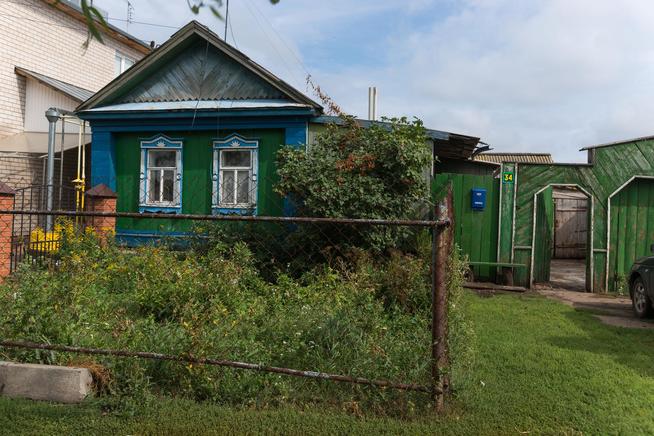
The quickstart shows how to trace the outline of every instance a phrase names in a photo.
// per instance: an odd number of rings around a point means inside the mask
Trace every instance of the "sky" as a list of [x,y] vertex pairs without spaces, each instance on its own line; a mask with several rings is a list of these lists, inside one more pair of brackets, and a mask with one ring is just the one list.
[[[420,117],[429,128],[479,137],[497,152],[548,152],[559,162],[585,162],[586,154],[578,151],[580,147],[654,134],[649,105],[654,106],[654,3],[649,0],[422,0],[282,0],[275,6],[267,0],[230,0],[228,42],[284,80],[314,98],[305,83],[307,74],[348,113],[366,118],[368,86],[378,87],[378,115]],[[134,10],[128,31],[139,38],[161,44],[178,28],[195,18],[223,36],[225,23],[207,10],[196,16],[190,10],[186,0],[130,0]],[[126,29],[127,0],[95,0],[95,4],[108,12],[111,24]],[[136,22],[154,23],[161,26],[142,25]]]

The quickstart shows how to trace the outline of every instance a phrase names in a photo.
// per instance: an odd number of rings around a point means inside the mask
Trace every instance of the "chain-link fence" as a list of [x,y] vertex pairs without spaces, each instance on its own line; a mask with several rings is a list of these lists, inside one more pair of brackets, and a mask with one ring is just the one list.
[[[451,195],[437,206],[417,205],[411,214],[419,219],[408,219],[408,213],[369,210],[365,204],[357,217],[302,216],[311,208],[254,182],[246,155],[224,156],[224,167],[208,184],[190,189],[166,167],[172,157],[152,155],[151,173],[127,188],[119,186],[117,193],[102,184],[87,191],[83,205],[60,202],[51,211],[39,204],[35,208],[13,200],[13,193],[6,192],[0,200],[0,269],[17,311],[30,307],[19,296],[38,292],[33,289],[45,282],[39,315],[53,310],[63,320],[71,317],[62,335],[36,321],[28,328],[19,325],[1,334],[3,347],[180,362],[232,368],[430,393],[440,408],[447,385],[447,260],[451,251]],[[85,330],[75,323],[86,314],[83,304],[103,304],[106,294],[122,298],[106,297],[113,316],[104,319],[104,311],[85,321]],[[154,336],[172,328],[179,337],[154,343],[142,338],[151,327]],[[155,365],[147,369],[149,378],[156,379],[161,369]]]

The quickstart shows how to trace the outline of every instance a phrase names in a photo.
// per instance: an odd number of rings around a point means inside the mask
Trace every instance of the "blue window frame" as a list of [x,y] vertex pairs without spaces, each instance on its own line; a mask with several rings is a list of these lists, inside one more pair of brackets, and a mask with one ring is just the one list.
[[150,139],[142,140],[140,144],[141,152],[140,185],[139,212],[170,212],[177,213],[181,212],[182,200],[182,163],[183,141],[172,139],[160,134]]
[[214,213],[231,214],[257,214],[257,182],[258,160],[258,141],[253,139],[246,139],[236,134],[232,134],[226,138],[213,141],[212,198],[212,209]]

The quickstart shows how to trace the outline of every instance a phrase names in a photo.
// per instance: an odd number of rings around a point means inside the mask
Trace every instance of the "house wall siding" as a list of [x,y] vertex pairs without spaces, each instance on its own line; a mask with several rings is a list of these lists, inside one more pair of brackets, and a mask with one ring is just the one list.
[[[182,213],[197,214],[211,214],[212,173],[213,157],[213,141],[218,138],[223,138],[235,133],[245,138],[259,140],[257,187],[258,194],[257,209],[259,215],[278,216],[283,215],[284,199],[272,190],[278,179],[275,160],[277,152],[285,141],[285,129],[241,129],[239,130],[184,132],[165,132],[168,137],[183,141],[182,204]],[[148,132],[122,133],[114,134],[113,141],[116,155],[121,157],[115,161],[115,184],[118,197],[117,208],[120,212],[139,212],[140,166],[141,153],[140,140],[151,138],[159,132]],[[191,230],[187,222],[157,219],[158,220],[119,218],[117,224],[117,232],[131,231],[154,232],[182,232]]]
[[105,35],[104,45],[94,40],[85,51],[82,45],[87,39],[87,30],[83,23],[52,7],[39,0],[16,0],[11,2],[6,14],[0,14],[0,48],[0,128],[0,138],[13,134],[22,132],[24,128],[26,80],[15,73],[14,68],[18,66],[35,71],[92,91],[97,91],[114,78],[114,57],[117,50],[136,60],[142,58],[143,54]]

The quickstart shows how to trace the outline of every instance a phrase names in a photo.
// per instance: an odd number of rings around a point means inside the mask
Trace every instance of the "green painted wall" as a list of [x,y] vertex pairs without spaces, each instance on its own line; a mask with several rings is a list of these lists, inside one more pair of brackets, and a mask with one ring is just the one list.
[[499,249],[499,261],[508,263],[513,261],[513,256],[511,242],[513,234],[513,230],[512,225],[515,199],[516,177],[516,163],[506,163],[502,165],[500,176],[501,190],[500,199],[500,207],[501,207],[498,239]]
[[609,284],[610,288],[615,288],[619,280],[628,274],[633,263],[637,259],[651,254],[650,247],[654,242],[654,181],[647,179],[636,179],[612,198],[611,205],[610,260],[609,268],[612,273]]
[[[432,186],[435,200],[441,198],[448,183],[452,184],[453,192],[454,214],[455,225],[454,230],[455,241],[470,261],[495,262],[497,258],[497,240],[499,197],[499,180],[491,176],[486,176],[463,174],[440,173],[435,176]],[[486,208],[482,211],[474,211],[471,206],[471,188],[484,188],[487,192],[487,199]],[[475,275],[483,280],[495,280],[496,268],[490,267],[475,267]]]
[[[517,190],[515,226],[515,238],[513,242],[514,260],[519,263],[530,263],[531,255],[534,194],[546,186],[553,184],[577,184],[589,192],[593,199],[594,208],[592,222],[592,230],[593,242],[594,246],[592,256],[587,256],[587,274],[591,274],[590,261],[593,265],[592,285],[595,292],[605,291],[607,248],[607,210],[608,196],[634,176],[654,176],[654,140],[643,140],[593,149],[593,164],[565,165],[518,164],[517,177],[518,181]],[[615,254],[621,259],[626,259],[629,252],[637,253],[637,249],[633,246],[637,239],[624,238],[624,248],[618,247]],[[528,273],[516,271],[515,279],[518,284],[527,285],[529,281]],[[615,266],[610,266],[608,276],[609,290],[613,290],[615,274]],[[646,221],[649,229],[650,216],[648,209]]]
[[[278,216],[283,214],[283,198],[273,192],[274,185],[278,179],[275,161],[277,152],[284,142],[284,131],[280,129],[201,132],[171,132],[166,135],[183,141],[182,213],[197,214],[211,214],[211,170],[213,158],[212,141],[236,133],[246,138],[259,139],[258,161],[258,215]],[[118,197],[117,207],[120,212],[138,212],[139,206],[140,140],[154,136],[157,132],[119,134],[115,136],[116,158],[116,186]],[[120,218],[117,223],[117,230],[132,230],[174,232],[190,231],[191,223],[180,220]]]
[[535,241],[534,274],[534,282],[547,282],[550,278],[550,264],[552,251],[554,222],[554,210],[552,194],[552,187],[546,189],[537,196],[538,207],[536,217],[536,235],[538,235]]

